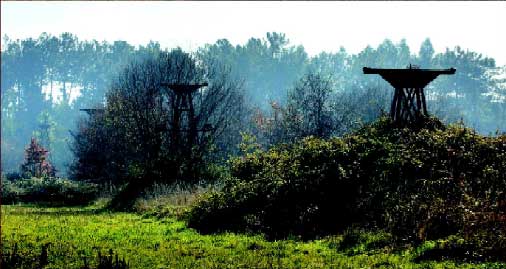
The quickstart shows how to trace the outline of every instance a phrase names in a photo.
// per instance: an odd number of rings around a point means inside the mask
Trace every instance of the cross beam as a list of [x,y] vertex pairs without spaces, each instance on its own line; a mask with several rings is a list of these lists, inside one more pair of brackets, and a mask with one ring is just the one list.
[[191,93],[202,87],[207,86],[208,86],[208,83],[206,82],[199,84],[179,84],[165,83],[161,83],[161,85],[169,88],[173,90],[176,94]]
[[91,115],[99,113],[102,113],[106,110],[103,108],[84,108],[79,110],[87,113],[89,114],[87,115]]

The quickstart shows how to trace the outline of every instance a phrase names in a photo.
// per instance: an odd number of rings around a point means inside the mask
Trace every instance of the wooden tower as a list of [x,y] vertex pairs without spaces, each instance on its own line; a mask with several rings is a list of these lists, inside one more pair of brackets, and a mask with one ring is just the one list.
[[448,69],[420,69],[410,65],[407,69],[385,69],[364,67],[363,70],[364,74],[378,74],[385,80],[391,84],[394,88],[394,96],[391,104],[390,115],[393,121],[400,124],[409,124],[418,122],[428,115],[424,90],[424,87],[440,75],[451,75],[455,73],[456,69],[452,68]]
[[198,130],[197,125],[197,121],[195,117],[195,111],[193,101],[193,95],[198,89],[209,85],[207,83],[195,84],[178,84],[162,83],[161,85],[166,87],[172,90],[174,94],[172,99],[171,106],[173,112],[170,127],[171,143],[173,150],[181,149],[181,145],[185,146],[184,148],[191,151],[192,147],[198,142],[198,132],[203,130]]

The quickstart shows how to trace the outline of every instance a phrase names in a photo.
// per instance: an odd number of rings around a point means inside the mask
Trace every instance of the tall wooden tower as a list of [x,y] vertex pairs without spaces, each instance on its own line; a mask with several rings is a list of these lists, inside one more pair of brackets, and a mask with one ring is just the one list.
[[[198,132],[203,130],[197,129],[197,121],[195,117],[195,111],[193,101],[194,93],[200,88],[207,86],[209,85],[207,83],[195,84],[178,84],[162,83],[162,85],[172,90],[174,94],[170,104],[173,112],[169,130],[171,138],[171,146],[174,150],[181,149],[183,144],[186,151],[190,151],[198,141]],[[186,152],[182,154],[191,154]]]
[[440,75],[451,75],[455,73],[456,69],[452,68],[448,69],[420,69],[410,65],[407,69],[385,69],[364,67],[363,70],[364,74],[378,74],[393,86],[395,90],[393,99],[391,104],[390,115],[393,121],[400,124],[409,124],[418,122],[428,115],[426,104],[426,99],[424,91],[425,86],[435,79]]

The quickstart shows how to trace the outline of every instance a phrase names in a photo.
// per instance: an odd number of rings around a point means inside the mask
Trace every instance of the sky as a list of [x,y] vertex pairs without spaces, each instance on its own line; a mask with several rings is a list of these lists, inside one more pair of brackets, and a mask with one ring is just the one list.
[[417,53],[423,40],[429,36],[436,51],[440,52],[457,45],[496,59],[497,65],[506,65],[506,37],[504,29],[506,22],[506,2],[447,2],[429,1],[361,2],[357,1],[335,2],[289,2],[285,1],[277,2],[192,2],[188,1],[164,2],[117,2],[9,2],[1,1],[1,34],[13,39],[37,37],[43,32],[58,35],[63,32],[72,32],[81,40],[124,40],[134,45],[145,45],[151,40],[160,42],[161,46],[170,48],[179,46],[186,50],[193,50],[207,43],[214,43],[217,39],[226,38],[234,45],[245,44],[250,37],[260,38],[273,31],[285,33],[292,45],[302,45],[311,56],[323,51],[336,52],[341,46],[351,53],[357,53],[369,45],[375,47],[388,37],[396,43],[405,38],[413,53]]

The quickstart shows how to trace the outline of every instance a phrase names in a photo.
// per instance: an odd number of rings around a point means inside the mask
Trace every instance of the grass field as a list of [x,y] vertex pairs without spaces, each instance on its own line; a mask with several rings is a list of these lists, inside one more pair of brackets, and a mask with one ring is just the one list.
[[83,268],[85,259],[92,269],[96,265],[98,252],[107,253],[111,249],[129,263],[130,268],[506,268],[504,264],[465,264],[448,261],[416,263],[412,260],[424,250],[430,248],[435,242],[428,242],[417,248],[406,248],[397,252],[373,242],[383,240],[381,235],[369,234],[364,236],[361,242],[343,248],[342,235],[308,242],[289,240],[270,242],[257,235],[220,234],[216,235],[201,235],[186,226],[184,222],[171,218],[162,218],[144,217],[140,214],[120,213],[110,213],[97,210],[97,206],[68,208],[47,208],[27,206],[2,206],[2,249],[5,253],[13,250],[14,244],[25,261],[37,264],[43,246],[47,246],[47,265],[43,268]]

